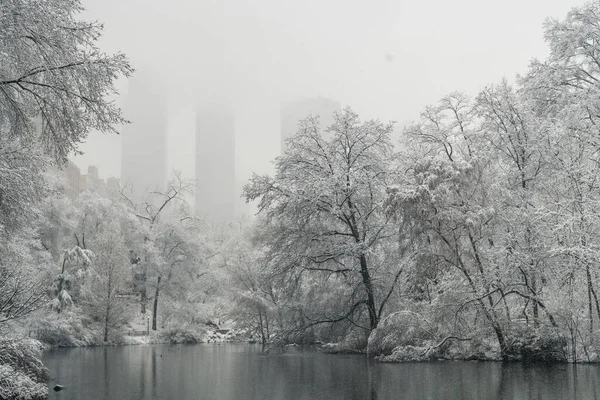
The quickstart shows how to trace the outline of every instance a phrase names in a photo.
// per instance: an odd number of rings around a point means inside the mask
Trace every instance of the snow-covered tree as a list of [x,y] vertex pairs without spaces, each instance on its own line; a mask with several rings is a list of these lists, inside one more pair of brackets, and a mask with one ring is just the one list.
[[198,268],[202,255],[202,245],[199,239],[198,225],[195,220],[186,214],[173,214],[156,224],[153,231],[154,260],[150,267],[149,272],[153,279],[150,285],[153,290],[152,323],[152,329],[156,331],[159,308],[159,300],[162,292],[174,298],[181,298],[181,291],[189,290],[188,284],[190,280],[194,281],[198,275]]
[[101,321],[103,328],[103,337],[106,342],[112,329],[119,327],[127,320],[127,300],[120,296],[127,291],[128,285],[131,279],[131,268],[128,258],[128,254],[118,222],[112,222],[103,230],[98,239],[96,247],[96,257],[90,268],[91,272],[83,295],[85,307],[93,318]]
[[[45,233],[23,228],[35,226],[39,202],[50,193],[44,174],[51,162],[65,163],[68,155],[77,151],[77,145],[93,130],[108,132],[117,130],[115,125],[124,122],[120,111],[109,97],[115,93],[114,82],[119,76],[128,76],[132,71],[125,56],[104,54],[96,45],[103,27],[98,23],[81,21],[77,16],[83,9],[79,0],[11,0],[0,2],[0,141],[0,289],[0,320],[21,318],[44,303],[50,278],[46,273],[50,255],[43,246],[49,244],[57,260],[60,256],[58,242],[47,243]],[[29,393],[28,386],[34,385],[22,379],[17,383],[22,384],[23,393]],[[4,362],[0,359],[0,369],[6,372]],[[1,374],[4,388],[6,374]],[[18,368],[25,366],[25,361]]]
[[32,229],[20,231],[0,241],[0,293],[0,337],[3,333],[5,323],[23,318],[44,305],[47,301],[47,289],[51,274],[51,258],[36,239],[32,238]]
[[[287,152],[276,161],[276,173],[274,177],[254,175],[244,190],[247,200],[258,200],[259,211],[264,217],[261,229],[270,265],[280,276],[285,275],[294,282],[306,277],[305,284],[317,283],[312,279],[338,281],[333,287],[344,288],[343,281],[351,286],[348,291],[344,289],[339,293],[345,304],[342,310],[320,310],[317,316],[313,307],[304,308],[305,316],[297,319],[310,326],[326,322],[351,321],[369,330],[377,327],[390,294],[394,290],[400,270],[396,266],[387,264],[385,243],[395,236],[395,229],[383,208],[387,187],[396,180],[394,157],[390,137],[393,123],[385,124],[375,120],[362,122],[352,110],[347,109],[334,115],[334,123],[323,132],[317,118],[311,116],[300,123],[298,133],[290,139]],[[365,314],[367,320],[366,325],[360,316]]]
[[65,250],[63,256],[60,273],[56,277],[54,282],[53,293],[54,297],[50,303],[50,307],[59,313],[73,305],[73,295],[75,292],[79,296],[82,284],[84,283],[84,277],[87,275],[88,269],[95,257],[94,253],[87,249],[83,249],[77,245],[72,248]]
[[570,329],[574,360],[577,340],[592,342],[595,335],[594,320],[600,320],[600,304],[597,293],[597,281],[600,277],[598,246],[599,223],[596,212],[599,202],[597,178],[600,166],[600,158],[598,138],[598,126],[600,114],[600,65],[599,61],[600,47],[598,40],[600,33],[600,2],[593,1],[571,10],[564,20],[549,19],[545,26],[545,38],[550,48],[550,55],[546,60],[533,62],[530,69],[520,80],[523,94],[534,107],[536,117],[544,122],[543,129],[547,134],[546,156],[552,174],[540,194],[543,198],[543,209],[538,212],[538,218],[547,226],[546,243],[549,250],[552,281],[566,283],[555,287],[556,303],[566,324],[571,327],[580,326],[574,322],[579,319],[575,313],[566,311],[560,297],[567,297],[575,309],[585,304],[588,323],[588,339],[584,339],[583,333],[575,329]]
[[148,298],[148,287],[154,289],[154,297],[152,323],[153,329],[156,330],[158,303],[161,289],[166,285],[164,278],[170,283],[173,276],[174,270],[181,264],[194,258],[195,247],[190,245],[191,235],[182,227],[189,223],[193,224],[193,218],[190,214],[186,200],[186,196],[192,193],[193,183],[183,178],[180,173],[176,172],[164,191],[159,190],[148,192],[143,202],[137,205],[124,191],[122,195],[134,210],[134,214],[139,220],[141,226],[140,230],[143,238],[139,250],[135,252],[135,285],[140,294],[141,312],[145,315]]
[[[102,25],[97,22],[82,21],[76,17],[83,9],[79,0],[12,0],[0,4],[0,51],[3,61],[0,67],[0,137],[19,141],[20,146],[35,148],[35,144],[41,143],[45,151],[58,161],[66,161],[67,155],[77,150],[77,146],[91,131],[116,132],[115,124],[125,123],[120,111],[108,97],[115,93],[114,82],[120,76],[129,76],[132,70],[124,54],[106,54],[97,47],[97,42],[102,32]],[[41,134],[37,132],[35,118],[41,125]]]

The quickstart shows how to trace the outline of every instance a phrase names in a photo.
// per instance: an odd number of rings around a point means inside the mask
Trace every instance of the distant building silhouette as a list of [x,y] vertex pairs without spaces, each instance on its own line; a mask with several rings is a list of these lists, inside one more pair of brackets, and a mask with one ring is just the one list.
[[196,178],[195,199],[195,214],[206,217],[215,222],[225,222],[230,221],[234,218],[235,188],[235,123],[233,111],[224,106],[212,104],[198,107],[196,114],[196,155],[195,174]]
[[320,126],[323,131],[333,123],[333,115],[335,111],[338,111],[342,108],[340,102],[321,97],[314,98],[305,98],[299,99],[283,104],[281,108],[281,154],[284,154],[287,139],[297,133],[298,129],[298,122],[310,115],[319,115]]
[[96,192],[101,196],[120,197],[120,186],[119,179],[114,177],[110,177],[105,180],[100,178],[98,167],[93,165],[88,166],[87,174],[82,174],[79,167],[69,159],[66,164],[59,167],[55,166],[51,167],[50,171],[63,178],[65,184],[61,190],[65,194],[72,198],[76,198],[81,192],[88,191]]
[[151,76],[137,74],[129,80],[129,87],[128,94],[125,99],[124,115],[131,123],[124,126],[121,140],[122,146],[121,185],[130,187],[136,200],[143,198],[146,191],[153,190],[163,190],[166,185],[167,112],[165,94],[162,89]]
[[86,190],[94,191],[103,194],[104,192],[104,181],[99,178],[99,174],[97,166],[88,166],[88,171],[87,175],[84,175],[85,178]]
[[121,196],[120,191],[121,187],[120,186],[120,181],[118,178],[114,177],[108,177],[105,182],[105,196],[111,198],[116,199],[120,197]]
[[95,192],[102,196],[106,195],[106,186],[104,180],[99,177],[99,171],[96,166],[90,165],[88,167],[87,174],[79,174],[79,192],[90,191]]
[[55,173],[64,177],[66,185],[64,188],[65,194],[72,198],[77,197],[80,192],[80,180],[81,175],[80,170],[71,160],[67,160],[66,164],[59,167],[52,167],[51,170],[55,172]]

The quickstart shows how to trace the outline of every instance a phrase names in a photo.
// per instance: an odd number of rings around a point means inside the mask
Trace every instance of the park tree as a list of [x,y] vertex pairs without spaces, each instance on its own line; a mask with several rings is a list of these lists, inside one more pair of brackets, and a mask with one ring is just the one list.
[[600,309],[597,292],[597,281],[600,276],[600,259],[596,253],[599,222],[596,211],[599,199],[597,177],[600,159],[598,136],[600,105],[597,97],[600,92],[599,29],[600,2],[592,1],[571,10],[564,20],[550,19],[545,24],[545,37],[550,49],[550,55],[544,61],[534,60],[526,74],[519,80],[523,94],[534,107],[535,116],[543,121],[546,134],[548,168],[551,173],[544,191],[539,192],[543,197],[544,211],[540,214],[549,228],[547,242],[555,281],[567,283],[557,287],[556,291],[569,300],[573,307],[566,307],[562,301],[556,301],[565,324],[569,326],[572,342],[573,359],[577,358],[575,341],[585,342],[583,333],[576,329],[578,316],[569,309],[578,309],[585,303],[589,342],[593,341],[595,329],[595,319],[600,320]]
[[115,125],[125,122],[120,111],[108,97],[116,93],[114,83],[119,76],[129,76],[132,70],[124,54],[105,54],[96,45],[102,31],[102,23],[82,21],[77,18],[83,8],[79,0],[11,0],[0,5],[1,51],[3,62],[0,68],[0,126],[2,137],[19,140],[22,146],[42,145],[43,150],[57,161],[65,161],[69,154],[77,151],[77,145],[93,130],[116,133]]
[[47,302],[48,283],[52,276],[52,260],[35,237],[33,229],[23,229],[0,242],[0,284],[0,336],[5,335],[10,327],[10,323],[26,316],[44,306]]
[[83,249],[77,245],[64,251],[60,265],[60,273],[57,274],[53,282],[52,289],[52,293],[53,297],[50,303],[50,308],[59,313],[73,305],[74,303],[73,297],[79,298],[81,287],[85,282],[85,278],[88,272],[88,269],[96,255],[88,249]]
[[[488,86],[477,97],[475,112],[480,119],[480,137],[495,156],[496,183],[503,189],[501,200],[495,207],[501,211],[494,223],[503,233],[499,239],[507,251],[502,256],[506,261],[507,265],[513,267],[515,276],[521,276],[522,292],[534,298],[542,298],[544,277],[544,261],[547,257],[542,232],[549,227],[543,223],[539,223],[538,217],[541,204],[539,195],[540,189],[546,182],[548,143],[543,123],[533,112],[531,103],[504,80],[501,84]],[[526,298],[525,308],[521,314],[528,320],[528,309],[532,310],[533,321],[536,326],[539,322],[539,302]]]
[[188,212],[172,213],[154,227],[153,244],[155,251],[155,257],[149,272],[153,279],[149,286],[153,289],[152,308],[152,329],[156,331],[159,312],[159,301],[162,293],[176,299],[181,297],[180,291],[190,290],[189,284],[200,277],[199,265],[202,258],[203,248],[200,238],[201,233],[196,220],[190,217]]
[[[14,230],[35,220],[39,200],[49,194],[50,187],[46,182],[44,174],[51,162],[63,163],[68,154],[77,150],[77,146],[91,130],[115,131],[115,124],[125,122],[119,110],[108,97],[115,93],[114,82],[120,76],[129,76],[132,70],[125,56],[121,54],[110,55],[102,53],[96,45],[102,29],[101,24],[81,21],[76,15],[83,10],[79,1],[65,0],[42,1],[30,0],[14,0],[0,4],[0,52],[3,61],[0,67],[0,219],[2,241],[6,242]],[[9,259],[10,252],[0,254],[3,262],[8,264],[18,261]]]
[[37,228],[42,246],[51,253],[57,266],[56,276],[53,282],[51,308],[59,312],[70,305],[79,303],[82,287],[88,277],[89,269],[95,256],[94,251],[109,221],[113,221],[119,225],[126,244],[130,249],[139,247],[141,241],[139,229],[140,223],[124,201],[118,198],[104,197],[95,192],[89,191],[82,192],[75,198],[68,197],[61,190],[54,190],[53,195],[46,198],[39,206],[42,214],[37,224]]
[[183,178],[177,171],[164,190],[157,189],[147,192],[142,202],[137,203],[131,194],[127,192],[126,188],[120,193],[133,210],[140,223],[139,229],[142,239],[130,262],[134,265],[134,282],[136,289],[140,294],[141,313],[146,315],[146,309],[149,298],[148,289],[154,289],[152,327],[156,331],[157,323],[158,301],[161,291],[172,279],[176,268],[185,261],[190,261],[195,256],[190,245],[191,236],[185,230],[182,224],[193,224],[193,218],[190,214],[186,196],[193,193],[193,186],[191,182]]
[[96,258],[89,269],[91,269],[83,297],[83,301],[90,316],[101,322],[103,329],[103,341],[107,341],[111,331],[124,323],[127,318],[127,300],[120,295],[127,292],[131,278],[131,267],[128,260],[128,254],[118,222],[113,222],[108,224],[99,236],[95,248]]
[[[428,293],[433,293],[434,298],[430,302],[455,305],[445,312],[456,314],[456,321],[449,330],[451,335],[462,336],[473,323],[470,316],[480,314],[484,316],[486,324],[494,333],[501,347],[505,347],[505,336],[501,322],[502,316],[496,308],[499,298],[497,268],[494,261],[494,249],[489,247],[494,240],[495,196],[495,183],[496,173],[489,149],[476,136],[477,127],[472,100],[458,92],[443,98],[438,104],[426,107],[419,121],[404,130],[405,141],[409,146],[403,151],[409,154],[403,157],[405,172],[403,183],[389,191],[388,211],[393,214],[401,229],[410,229],[408,235],[414,237],[413,241],[420,273],[425,275]],[[465,313],[474,308],[476,313]]]
[[232,304],[230,317],[250,329],[250,333],[257,336],[264,344],[268,343],[271,335],[284,329],[287,324],[284,320],[286,311],[285,296],[280,296],[283,292],[277,281],[272,277],[263,256],[262,248],[256,245],[253,233],[253,226],[243,219],[239,219],[238,224],[233,224],[229,230],[227,240],[222,244],[222,248],[216,258],[220,259],[227,273],[228,286],[233,289],[231,298]]
[[[48,279],[44,271],[48,264],[47,253],[42,244],[34,245],[30,238],[40,239],[37,233],[26,230],[25,225],[33,226],[39,213],[38,202],[49,194],[49,185],[45,183],[44,174],[50,163],[64,163],[91,130],[108,132],[117,130],[115,125],[126,122],[110,97],[115,91],[114,82],[121,76],[129,76],[132,70],[124,54],[105,54],[96,45],[103,29],[100,23],[82,21],[77,17],[83,8],[78,0],[10,0],[0,2],[0,146],[0,272],[1,302],[0,320],[14,320],[28,314],[45,303]],[[28,362],[22,360],[24,365],[19,365],[27,375]],[[28,389],[23,387],[20,396],[25,395]],[[36,383],[39,377],[32,377]]]
[[369,331],[376,328],[391,294],[395,289],[402,269],[385,257],[391,250],[384,246],[397,233],[383,207],[387,188],[396,181],[395,161],[390,136],[393,123],[384,124],[377,120],[363,121],[350,108],[334,114],[334,124],[324,129],[320,127],[318,117],[311,116],[300,122],[297,134],[289,140],[287,151],[275,161],[276,171],[274,176],[254,176],[243,189],[247,200],[258,200],[259,214],[263,217],[261,227],[262,242],[266,247],[266,257],[275,275],[287,277],[289,282],[296,282],[307,286],[324,284],[332,289],[339,288],[339,307],[322,309],[304,308],[296,318],[305,327],[326,323],[349,321]]

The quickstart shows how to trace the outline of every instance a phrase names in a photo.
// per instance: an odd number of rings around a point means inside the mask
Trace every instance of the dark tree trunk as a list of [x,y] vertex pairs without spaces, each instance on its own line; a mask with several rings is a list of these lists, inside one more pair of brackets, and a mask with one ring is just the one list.
[[374,295],[373,286],[368,268],[366,257],[363,253],[360,257],[361,273],[363,284],[365,288],[367,295],[367,305],[369,313],[370,323],[370,329],[373,330],[377,328],[379,322],[375,305],[375,300]]
[[589,323],[589,327],[590,339],[594,340],[593,339],[593,310],[592,295],[593,289],[591,275],[589,265],[590,264],[586,263],[586,273],[587,283],[588,305]]
[[154,300],[153,305],[152,328],[152,330],[156,331],[157,329],[157,308],[159,296],[161,279],[160,275],[157,279],[157,284],[155,292]]
[[[534,327],[539,327],[539,305],[537,301],[533,301],[533,313]],[[537,297],[537,291],[538,293],[537,284],[537,277],[535,271],[532,270],[531,278],[531,288],[530,293],[531,291],[532,295]]]
[[140,278],[138,282],[137,283],[139,286],[140,299],[141,307],[141,311],[142,315],[146,315],[146,308],[148,297],[147,298],[146,279],[146,274],[145,265],[144,267],[144,271],[140,274]]
[[105,314],[104,323],[105,321],[104,328],[104,342],[107,342],[108,340],[109,325],[110,311],[110,306],[107,305]]
[[[503,332],[493,308],[488,308],[481,297],[476,301],[480,306],[487,320],[492,327],[497,338],[503,360],[507,360],[508,356],[506,346],[506,340]],[[472,289],[474,294],[478,292],[474,282],[457,252],[457,259],[459,267]],[[494,304],[491,294],[487,294],[488,303]]]
[[262,344],[266,344],[267,342],[265,335],[263,320],[262,315],[262,310],[260,306],[258,306],[259,320],[259,327],[261,336],[261,340]]

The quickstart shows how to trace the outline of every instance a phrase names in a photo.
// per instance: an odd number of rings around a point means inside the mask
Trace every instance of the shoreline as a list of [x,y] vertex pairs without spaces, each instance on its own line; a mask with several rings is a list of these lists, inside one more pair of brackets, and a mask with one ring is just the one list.
[[[405,359],[395,358],[390,355],[385,356],[381,355],[373,356],[368,355],[365,350],[349,349],[333,349],[324,344],[307,344],[305,345],[287,345],[282,348],[312,348],[316,351],[332,355],[359,355],[364,357],[377,363],[386,364],[401,364],[424,363],[449,362],[477,362],[509,364],[521,364],[525,366],[544,366],[567,365],[600,365],[600,361],[578,361],[552,362],[513,360],[504,360],[500,358],[467,356],[463,358],[459,357],[450,358],[448,357],[434,357],[423,359]],[[47,351],[65,348],[86,348],[127,346],[152,345],[196,345],[203,344],[224,345],[228,344],[243,345],[257,345],[257,343],[249,343],[246,341],[212,341],[208,340],[193,342],[179,342],[175,343],[167,340],[161,340],[157,338],[159,340],[151,341],[132,341],[120,343],[112,342],[74,346],[55,346],[40,342],[43,346],[43,352]],[[126,338],[137,338],[135,336]]]

